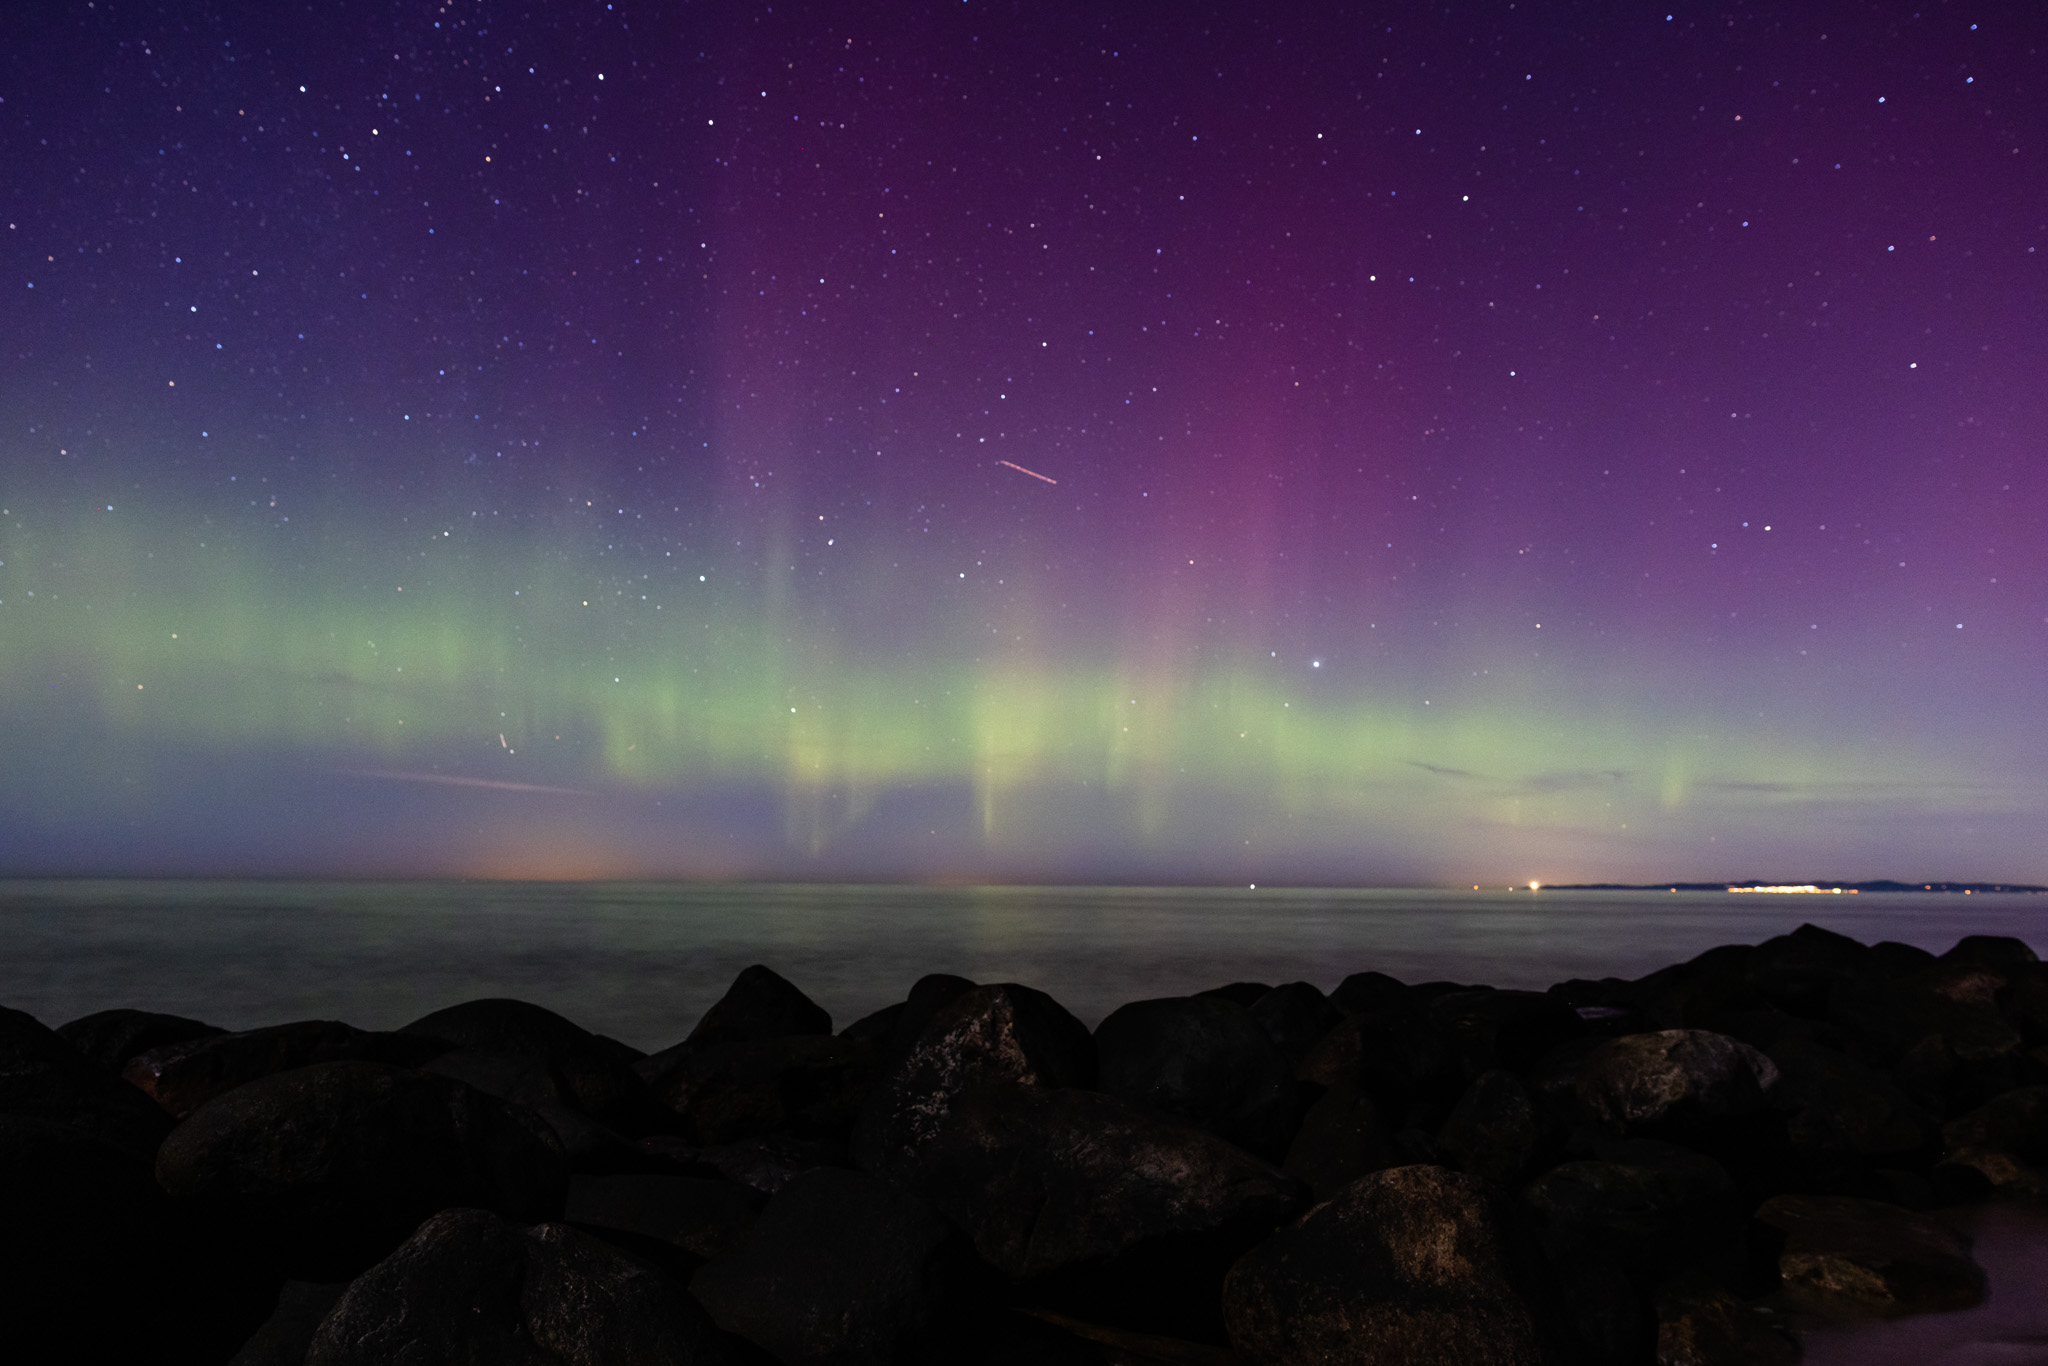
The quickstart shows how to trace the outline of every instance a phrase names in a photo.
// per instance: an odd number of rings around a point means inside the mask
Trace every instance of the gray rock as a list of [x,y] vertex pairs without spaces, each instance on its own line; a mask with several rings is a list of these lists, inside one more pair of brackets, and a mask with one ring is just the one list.
[[1534,1319],[1511,1284],[1502,1238],[1478,1178],[1436,1167],[1411,1166],[1388,1169],[1362,1178],[1241,1257],[1225,1283],[1224,1312],[1231,1342],[1240,1354],[1262,1366],[1375,1366],[1392,1361],[1422,1366],[1531,1366],[1542,1360]]
[[317,1330],[305,1359],[306,1366],[386,1366],[390,1363],[464,1363],[475,1366],[724,1366],[728,1359],[713,1324],[680,1285],[597,1240],[556,1223],[523,1229],[481,1209],[447,1209],[423,1223],[405,1243],[353,1281]]

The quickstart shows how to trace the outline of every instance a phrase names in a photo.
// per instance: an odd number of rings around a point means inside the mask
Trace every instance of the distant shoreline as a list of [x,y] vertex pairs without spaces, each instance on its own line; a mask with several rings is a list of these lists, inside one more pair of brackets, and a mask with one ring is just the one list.
[[1798,883],[1767,882],[1754,879],[1746,881],[1705,882],[1663,882],[1648,884],[1541,884],[1541,890],[1564,891],[1611,891],[1746,892],[1763,894],[1908,893],[1987,894],[2002,893],[2040,894],[2048,891],[2048,886],[1975,882],[1934,882],[1911,884],[1888,879],[1859,882],[1822,881]]

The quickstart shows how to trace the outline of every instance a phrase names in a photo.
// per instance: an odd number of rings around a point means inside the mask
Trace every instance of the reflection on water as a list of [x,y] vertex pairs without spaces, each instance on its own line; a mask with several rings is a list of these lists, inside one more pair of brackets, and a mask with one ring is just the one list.
[[116,1004],[169,1011],[236,1028],[310,1017],[388,1029],[444,1005],[484,995],[522,996],[644,1049],[678,1040],[745,965],[763,961],[794,981],[843,1024],[901,997],[918,975],[943,970],[981,981],[1016,980],[1047,990],[1091,1026],[1122,1001],[1198,990],[1232,980],[1309,981],[1325,989],[1367,967],[1410,981],[1443,979],[1537,988],[1574,976],[1638,975],[1723,942],[1755,942],[1810,920],[1868,942],[1890,938],[1941,951],[1966,932],[2033,936],[2048,903],[2031,896],[1734,897],[1723,893],[1483,893],[1406,890],[816,886],[643,884],[0,881],[0,1002],[55,1023]]

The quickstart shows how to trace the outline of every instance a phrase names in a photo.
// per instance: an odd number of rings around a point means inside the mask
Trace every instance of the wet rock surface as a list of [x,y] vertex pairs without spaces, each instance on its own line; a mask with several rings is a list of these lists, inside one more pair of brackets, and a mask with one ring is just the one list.
[[104,1010],[56,1029],[0,1010],[0,1206],[10,1213],[0,1309],[11,1326],[62,1317],[76,1358],[268,1362],[377,1360],[1080,1363],[1545,1362],[1590,1366],[1787,1361],[1812,1325],[1950,1310],[1984,1293],[1959,1212],[1981,1201],[2048,1203],[2048,970],[2020,940],[1971,936],[1942,955],[1805,928],[1756,945],[1727,945],[1637,979],[1585,978],[1537,993],[1353,972],[1326,996],[1312,983],[1233,982],[1189,997],[1131,1002],[1090,1031],[1043,991],[935,974],[840,1034],[801,989],[764,966],[746,969],[683,1042],[649,1057],[540,1007],[506,998],[462,1002],[387,1034],[316,1020],[232,1032],[148,1011]]

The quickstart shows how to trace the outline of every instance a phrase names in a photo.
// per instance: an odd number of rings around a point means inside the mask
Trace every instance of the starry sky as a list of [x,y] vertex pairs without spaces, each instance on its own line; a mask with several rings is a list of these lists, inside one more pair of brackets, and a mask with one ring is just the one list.
[[2048,15],[2036,4],[1472,4],[768,3],[74,2],[7,6],[0,43],[0,872],[1438,884],[1805,877],[2048,880]]

